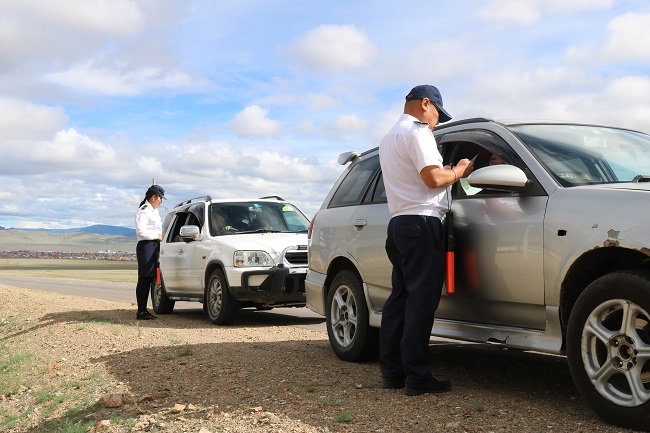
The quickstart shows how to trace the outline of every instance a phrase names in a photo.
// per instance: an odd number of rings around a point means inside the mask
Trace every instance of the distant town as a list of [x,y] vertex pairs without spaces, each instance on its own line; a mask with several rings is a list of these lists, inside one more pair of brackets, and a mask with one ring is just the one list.
[[136,261],[136,253],[126,252],[99,251],[95,252],[64,252],[46,251],[44,252],[20,250],[18,251],[0,251],[0,258],[27,258],[50,259],[66,259],[89,260],[100,260],[123,261]]

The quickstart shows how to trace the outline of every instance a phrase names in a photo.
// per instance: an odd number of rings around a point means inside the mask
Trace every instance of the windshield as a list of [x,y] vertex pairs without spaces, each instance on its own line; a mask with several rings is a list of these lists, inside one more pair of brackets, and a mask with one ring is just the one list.
[[510,128],[524,143],[527,147],[542,164],[556,179],[562,186],[572,186],[588,184],[647,181],[650,176],[650,136],[637,132],[613,128],[563,124],[536,124],[532,125],[517,125]]
[[209,210],[209,229],[211,236],[216,236],[245,233],[284,232],[306,232],[309,225],[309,220],[295,207],[287,203],[259,202],[234,202],[232,203],[219,203],[211,204]]

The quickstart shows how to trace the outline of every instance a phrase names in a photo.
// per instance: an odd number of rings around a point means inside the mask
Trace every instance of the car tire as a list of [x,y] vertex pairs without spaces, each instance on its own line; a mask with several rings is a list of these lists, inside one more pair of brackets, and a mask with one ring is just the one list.
[[161,273],[160,279],[162,283],[158,284],[155,278],[152,283],[151,288],[151,300],[153,309],[155,313],[160,314],[168,314],[172,313],[175,305],[175,301],[169,299],[168,295],[167,295],[162,274]]
[[577,389],[594,412],[607,422],[620,426],[647,431],[650,427],[650,273],[637,271],[622,271],[608,274],[599,278],[589,285],[578,298],[570,316],[567,332],[567,355],[569,368]]
[[356,274],[348,269],[337,274],[333,280],[328,293],[326,307],[326,324],[329,340],[334,351],[341,360],[357,362],[376,358],[378,354],[378,329],[369,327],[369,314],[361,282]]
[[211,322],[216,325],[229,325],[234,323],[239,307],[237,300],[232,297],[229,291],[228,284],[222,271],[218,269],[211,274],[208,285],[206,289],[205,300],[205,309]]

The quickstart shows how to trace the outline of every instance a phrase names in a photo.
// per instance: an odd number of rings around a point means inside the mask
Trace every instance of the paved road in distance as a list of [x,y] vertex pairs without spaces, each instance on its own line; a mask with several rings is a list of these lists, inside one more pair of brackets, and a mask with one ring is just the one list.
[[[5,285],[93,298],[114,301],[132,303],[135,309],[135,284],[74,280],[52,279],[45,278],[8,276],[0,275],[0,284]],[[269,311],[257,311],[253,309],[244,309],[239,313],[249,319],[256,318],[261,321],[282,324],[284,318],[290,319],[291,326],[295,326],[318,332],[326,332],[324,318],[306,308],[275,308]],[[178,301],[174,309],[193,310],[201,311],[202,307],[199,303]]]

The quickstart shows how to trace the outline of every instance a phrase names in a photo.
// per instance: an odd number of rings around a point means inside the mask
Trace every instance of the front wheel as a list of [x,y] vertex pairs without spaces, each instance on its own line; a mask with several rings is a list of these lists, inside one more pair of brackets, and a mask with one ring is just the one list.
[[345,270],[336,275],[332,283],[327,297],[326,314],[326,325],[331,346],[338,357],[345,361],[363,361],[377,357],[378,351],[378,329],[369,327],[369,313],[361,283],[357,275],[349,270]]
[[211,274],[207,288],[204,303],[204,307],[211,322],[216,325],[229,325],[234,323],[239,307],[238,301],[230,295],[227,282],[223,273],[219,268]]
[[158,314],[168,314],[172,313],[175,305],[175,301],[169,299],[165,288],[163,276],[161,274],[160,279],[160,284],[157,283],[155,278],[153,282],[151,288],[151,300],[154,312]]
[[596,414],[612,424],[645,431],[650,429],[650,273],[626,271],[608,274],[596,280],[580,295],[570,316],[567,333],[567,355],[569,367],[574,381],[579,392]]

